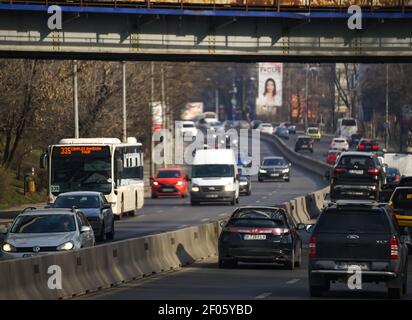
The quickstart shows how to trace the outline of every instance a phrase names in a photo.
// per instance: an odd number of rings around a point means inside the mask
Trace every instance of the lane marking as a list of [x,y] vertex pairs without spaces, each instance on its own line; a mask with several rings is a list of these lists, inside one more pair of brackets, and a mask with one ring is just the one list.
[[293,284],[298,282],[302,279],[298,279],[297,278],[290,280],[285,283],[287,284]]
[[199,221],[204,222],[211,220],[210,219],[210,218],[204,218]]
[[261,199],[267,199],[267,196],[265,196]]
[[264,299],[271,295],[273,293],[267,292],[265,293],[263,293],[253,298],[256,299]]

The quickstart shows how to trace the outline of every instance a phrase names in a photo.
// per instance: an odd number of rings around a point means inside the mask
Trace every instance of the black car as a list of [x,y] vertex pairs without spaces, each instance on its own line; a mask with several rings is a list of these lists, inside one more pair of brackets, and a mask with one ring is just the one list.
[[340,156],[338,161],[333,168],[331,172],[330,195],[331,199],[352,198],[374,199],[379,201],[379,195],[385,180],[383,169],[376,155],[372,153],[362,152],[345,152]]
[[330,283],[339,281],[348,282],[349,273],[353,274],[356,269],[361,271],[361,282],[385,282],[388,289],[388,293],[391,298],[400,298],[407,290],[408,254],[408,249],[405,241],[405,237],[400,234],[399,227],[395,219],[385,209],[374,202],[357,203],[352,200],[344,202],[338,202],[327,207],[322,212],[314,228],[307,228],[308,232],[313,231],[309,243],[309,261],[308,270],[310,296],[319,296],[330,290]]
[[412,188],[412,176],[402,176],[398,185],[399,186],[411,186]]
[[379,145],[377,141],[373,139],[368,139],[364,138],[360,140],[356,148],[358,151],[371,152],[376,152],[380,151]]
[[314,143],[314,139],[310,137],[304,136],[299,136],[296,140],[294,149],[296,153],[297,152],[301,150],[308,150],[313,153],[314,149],[313,148]]
[[75,192],[69,192],[58,195],[53,205],[54,208],[71,208],[75,207],[79,209],[83,212],[93,229],[95,235],[96,241],[105,241],[106,239],[113,240],[115,234],[114,221],[114,217],[111,206],[107,201],[105,197],[101,192],[83,191],[77,191]]
[[231,267],[235,267],[238,262],[270,262],[283,264],[286,268],[291,270],[301,265],[302,251],[302,241],[297,231],[302,229],[306,226],[302,224],[295,225],[292,219],[287,212],[283,209],[275,207],[241,207],[236,209],[228,221],[224,225],[218,241],[219,257],[219,268]]
[[243,195],[247,195],[247,196],[251,195],[252,191],[251,181],[251,177],[247,175],[242,175],[242,173],[239,177],[239,193]]
[[352,134],[350,139],[349,140],[349,144],[350,148],[353,148],[357,146],[362,138],[362,135],[357,133],[356,134]]
[[290,181],[290,170],[291,164],[282,157],[276,156],[272,156],[268,157],[264,157],[259,170],[258,177],[258,182],[262,182],[265,180],[280,180],[288,182]]
[[393,167],[386,167],[385,171],[385,175],[386,181],[384,186],[382,187],[385,189],[394,190],[399,184],[401,180],[401,176],[399,171],[397,168]]

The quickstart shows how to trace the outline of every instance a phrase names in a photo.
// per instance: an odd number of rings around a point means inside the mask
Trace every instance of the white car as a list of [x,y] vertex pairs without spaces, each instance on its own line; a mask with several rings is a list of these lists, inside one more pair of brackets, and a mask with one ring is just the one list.
[[74,250],[86,247],[92,247],[95,243],[95,239],[93,230],[83,213],[75,209],[69,209],[53,208],[43,209],[28,208],[16,217],[9,230],[0,230],[5,236],[4,241],[1,247],[1,255],[3,259],[21,258],[48,254],[56,252]]
[[182,123],[181,132],[182,136],[190,136],[194,137],[197,136],[197,130],[198,130],[195,125],[194,121],[183,121]]
[[331,149],[334,149],[346,151],[349,150],[349,144],[345,137],[339,137],[338,138],[334,138],[331,143],[330,146]]
[[261,132],[271,134],[273,134],[274,130],[273,126],[271,125],[273,124],[267,123],[263,123],[259,124],[259,125],[257,129]]

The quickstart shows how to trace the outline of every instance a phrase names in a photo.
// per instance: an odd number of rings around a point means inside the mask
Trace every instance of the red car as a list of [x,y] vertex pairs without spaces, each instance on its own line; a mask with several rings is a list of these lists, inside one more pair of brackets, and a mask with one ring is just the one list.
[[338,157],[342,152],[343,151],[337,150],[329,150],[326,159],[326,163],[331,164],[329,165],[333,165],[335,164]]
[[164,168],[159,170],[156,177],[150,177],[151,182],[152,198],[157,198],[160,196],[180,196],[183,198],[187,196],[187,185],[188,177],[182,169],[178,168]]

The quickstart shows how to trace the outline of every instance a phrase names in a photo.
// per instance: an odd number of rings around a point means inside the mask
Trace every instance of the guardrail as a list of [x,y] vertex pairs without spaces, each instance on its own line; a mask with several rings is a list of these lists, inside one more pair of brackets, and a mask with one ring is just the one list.
[[[139,279],[159,273],[183,267],[199,260],[215,256],[218,252],[218,238],[221,228],[218,220],[208,223],[160,234],[114,242],[70,252],[65,252],[48,255],[5,261],[0,261],[0,299],[64,299],[108,288],[130,281]],[[288,211],[296,223],[313,223],[323,206],[324,195],[328,192],[328,187],[321,190],[290,200],[279,205]],[[299,159],[292,153],[286,154],[288,148],[280,143],[275,137],[265,136],[281,150],[290,161],[297,163]],[[58,283],[58,274],[54,268],[59,268],[61,272],[61,288],[55,287]],[[309,170],[310,163],[298,163]]]

